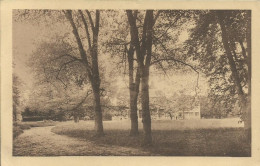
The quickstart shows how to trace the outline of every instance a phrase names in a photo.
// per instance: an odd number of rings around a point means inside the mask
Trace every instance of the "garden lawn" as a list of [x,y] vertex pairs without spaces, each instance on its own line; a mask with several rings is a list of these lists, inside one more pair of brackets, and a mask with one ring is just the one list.
[[[51,129],[52,132],[61,135],[72,137],[81,140],[90,141],[99,146],[113,146],[139,149],[141,151],[145,150],[150,153],[145,155],[182,156],[250,156],[251,154],[250,142],[244,138],[242,124],[238,124],[237,119],[217,119],[207,120],[201,119],[203,120],[180,120],[176,121],[166,120],[158,120],[152,121],[152,128],[153,146],[145,149],[140,146],[142,141],[142,131],[140,128],[140,135],[136,137],[129,137],[130,121],[125,120],[121,121],[104,121],[105,137],[100,138],[92,137],[95,133],[93,130],[94,122],[86,122],[82,121],[79,123],[63,123]],[[144,155],[137,153],[133,155]],[[143,126],[140,122],[138,126]]]

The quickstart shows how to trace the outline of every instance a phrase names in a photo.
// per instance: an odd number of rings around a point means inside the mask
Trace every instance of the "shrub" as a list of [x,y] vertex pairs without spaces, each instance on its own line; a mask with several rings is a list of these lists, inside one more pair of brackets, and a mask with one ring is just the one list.
[[14,126],[13,129],[13,139],[17,137],[24,132],[23,131],[19,126]]
[[112,115],[108,113],[105,113],[103,116],[103,120],[112,120]]

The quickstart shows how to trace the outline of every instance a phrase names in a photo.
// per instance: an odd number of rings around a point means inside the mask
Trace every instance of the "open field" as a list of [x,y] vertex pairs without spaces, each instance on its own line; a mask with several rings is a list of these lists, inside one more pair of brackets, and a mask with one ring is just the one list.
[[28,130],[14,141],[14,155],[36,156],[63,155],[127,155],[148,156],[152,155],[175,156],[250,156],[250,145],[243,136],[243,124],[239,124],[237,119],[202,119],[200,120],[182,120],[174,121],[168,120],[162,121],[158,120],[152,122],[153,138],[153,147],[147,149],[141,148],[142,137],[141,122],[139,123],[140,129],[140,135],[136,137],[129,137],[129,131],[130,121],[125,120],[121,121],[105,121],[104,126],[106,137],[98,138],[93,137],[94,133],[93,129],[94,125],[93,121],[81,121],[78,123],[70,122],[60,122],[54,127],[41,127]]

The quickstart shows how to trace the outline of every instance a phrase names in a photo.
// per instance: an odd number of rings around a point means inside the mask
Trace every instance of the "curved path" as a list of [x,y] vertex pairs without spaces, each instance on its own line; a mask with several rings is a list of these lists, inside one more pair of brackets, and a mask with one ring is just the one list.
[[102,145],[98,145],[93,142],[86,140],[81,140],[62,135],[58,135],[50,131],[55,126],[48,126],[46,127],[38,127],[32,128],[28,130],[24,130],[24,133],[19,136],[14,140],[13,155],[16,156],[86,156],[109,155],[150,155],[150,152],[140,151],[140,149],[136,149],[127,147],[115,146]]

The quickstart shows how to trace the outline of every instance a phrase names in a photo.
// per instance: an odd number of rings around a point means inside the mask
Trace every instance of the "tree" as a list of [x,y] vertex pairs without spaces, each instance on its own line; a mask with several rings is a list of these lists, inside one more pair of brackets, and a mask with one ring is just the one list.
[[[115,24],[117,27],[112,35],[110,40],[106,43],[106,47],[107,47],[109,52],[114,55],[120,55],[121,58],[118,60],[122,63],[128,63],[128,68],[127,72],[128,77],[129,97],[129,101],[130,115],[131,123],[130,136],[135,136],[139,134],[138,129],[138,124],[137,105],[140,83],[140,72],[135,60],[136,58],[135,49],[132,41],[129,41],[128,37],[129,33],[129,25],[128,25],[124,14],[120,12],[116,11],[112,11],[113,16],[111,17],[115,18],[116,17],[114,13],[117,13],[115,14],[121,17],[117,19],[112,19],[114,20],[112,24]],[[124,74],[126,73],[126,69],[124,69]]]
[[[250,29],[251,25],[251,15],[250,11],[240,10],[233,10],[225,11],[221,10],[215,11],[201,11],[198,15],[195,26],[191,31],[191,39],[187,42],[190,46],[189,50],[189,54],[192,55],[194,60],[198,60],[202,68],[210,79],[211,91],[214,95],[212,95],[216,101],[223,104],[228,102],[230,103],[225,105],[230,109],[235,105],[236,101],[240,103],[240,107],[242,112],[242,117],[245,123],[245,129],[249,131],[251,127],[250,125],[251,121],[250,108],[251,80],[251,33]],[[231,100],[223,101],[226,99],[233,99]]]
[[[149,74],[151,65],[156,64],[166,75],[166,71],[164,67],[162,62],[173,62],[173,64],[177,64],[184,65],[189,67],[197,73],[198,72],[193,66],[178,58],[176,48],[170,48],[176,46],[178,36],[178,32],[177,27],[184,21],[180,18],[185,18],[188,12],[184,11],[171,11],[167,10],[163,11],[157,11],[154,16],[154,12],[151,10],[146,10],[142,17],[139,16],[143,13],[139,11],[126,10],[130,29],[131,43],[134,47],[136,54],[136,60],[137,60],[141,83],[141,95],[143,125],[145,135],[144,141],[144,145],[150,145],[152,141],[151,138],[151,120],[149,106]],[[155,21],[159,18],[160,14],[163,14],[159,22],[158,20],[158,25],[155,26]],[[142,22],[142,18],[145,20]]]
[[60,58],[66,60],[69,58],[71,60],[64,64],[65,67],[69,63],[79,62],[84,65],[84,70],[86,71],[88,79],[91,85],[93,92],[93,100],[95,116],[95,127],[97,136],[102,136],[104,135],[102,119],[102,113],[100,99],[100,94],[101,92],[100,87],[101,81],[99,72],[98,55],[98,41],[100,22],[100,10],[93,11],[85,10],[86,11],[79,10],[75,11],[69,10],[58,11],[54,10],[22,10],[20,16],[25,17],[26,20],[28,17],[32,16],[32,19],[35,20],[35,15],[37,20],[41,21],[38,18],[43,16],[46,21],[46,17],[52,17],[50,20],[54,21],[53,16],[56,18],[57,22],[62,22],[62,25],[67,25],[64,19],[66,19],[70,25],[70,31],[72,28],[72,33],[75,39],[76,40],[70,40],[70,44],[72,48],[76,48],[73,46],[76,46],[77,50],[73,50],[74,54],[70,54],[64,53],[59,55],[58,59]]
[[[230,68],[232,75],[233,80],[236,87],[236,91],[238,95],[241,104],[241,108],[243,112],[243,118],[246,130],[251,130],[251,111],[249,110],[251,90],[251,42],[250,21],[251,15],[250,11],[242,11],[237,12],[223,11],[215,11],[216,13],[217,19],[220,26],[222,39],[223,44]],[[241,66],[243,67],[245,65],[241,64],[235,62],[236,54],[235,45],[237,41],[240,44],[242,55],[245,59],[244,58],[247,69],[245,72],[249,73],[246,75],[242,75],[238,68]],[[246,81],[248,81],[247,85],[248,89],[247,95],[243,90],[243,77],[246,77]],[[227,26],[235,26],[240,25],[245,23],[245,27],[241,27],[245,29],[244,31],[238,28],[234,29],[230,29],[228,30]],[[247,42],[247,53],[245,53],[245,49],[243,45],[244,40]],[[236,35],[242,32],[242,35],[238,36]],[[241,20],[236,22],[235,18]],[[233,36],[232,31],[236,32]],[[232,51],[233,48],[233,53]]]
[[[156,26],[154,26],[152,35],[154,47],[150,65],[154,65],[156,69],[162,70],[166,75],[167,69],[165,66],[164,62],[167,62],[169,65],[168,69],[179,68],[175,66],[187,65],[176,53],[179,48],[177,48],[178,37],[180,33],[182,23],[184,23],[185,18],[186,11],[179,10],[173,11],[165,10],[161,11],[156,12],[155,20],[158,20]],[[137,64],[137,56],[136,49],[131,38],[129,39],[129,35],[125,29],[129,30],[129,25],[125,25],[124,20],[124,17],[119,14],[121,13],[113,10],[113,18],[117,15],[123,20],[117,19],[112,19],[114,22],[111,31],[113,31],[113,35],[109,38],[111,38],[106,45],[108,48],[107,50],[111,52],[113,56],[116,55],[121,55],[120,62],[127,64],[128,61],[128,70],[125,69],[126,65],[117,65],[118,66],[122,66],[124,69],[124,74],[128,72],[130,98],[131,122],[131,128],[130,135],[134,135],[138,132],[137,109],[137,101],[139,92],[140,76],[140,70]],[[135,11],[135,15],[137,22],[137,26],[141,35],[143,24],[142,20],[145,16],[144,12],[139,11]],[[141,36],[139,34],[140,41],[142,41]],[[118,27],[114,31],[113,27]],[[159,16],[161,16],[159,20]]]
[[21,83],[17,75],[13,74],[13,82],[12,89],[13,105],[13,121],[16,122],[17,120],[18,108],[20,104],[20,92],[19,87],[21,84]]
[[75,122],[78,122],[79,116],[83,116],[84,109],[80,107],[85,104],[87,99],[90,100],[94,100],[89,98],[91,88],[87,79],[85,68],[81,62],[74,59],[75,54],[75,50],[67,40],[66,42],[66,37],[62,36],[56,36],[53,38],[51,38],[47,41],[43,41],[39,43],[35,51],[32,53],[30,61],[28,64],[34,72],[34,77],[36,81],[33,86],[34,87],[30,96],[30,100],[28,101],[27,105],[33,108],[43,110],[41,111],[58,110],[64,112],[68,115],[74,117]]
[[[140,71],[141,87],[141,92],[142,114],[142,119],[144,132],[144,136],[143,145],[145,146],[149,146],[152,144],[151,127],[151,119],[149,107],[149,70],[151,61],[152,53],[153,28],[156,19],[155,19],[153,14],[153,10],[148,10],[145,12],[145,16],[143,24],[142,34],[139,34],[139,33],[138,28],[136,23],[138,11],[126,10],[127,14],[128,20],[130,27],[131,41],[135,48],[136,52],[138,67]],[[143,37],[139,40],[139,35]]]
[[[98,136],[102,136],[104,135],[102,118],[102,113],[100,99],[100,82],[101,82],[99,74],[98,59],[98,37],[99,31],[100,11],[96,9],[95,16],[95,24],[94,22],[91,15],[90,11],[86,10],[85,13],[87,14],[91,27],[92,40],[91,42],[91,38],[89,30],[89,27],[85,17],[83,13],[83,11],[79,10],[78,12],[82,20],[86,34],[88,43],[88,47],[90,56],[87,56],[87,51],[85,50],[81,39],[77,28],[73,19],[72,11],[68,10],[64,11],[66,17],[70,23],[73,30],[73,33],[76,39],[81,58],[80,61],[85,65],[87,72],[89,81],[90,81],[92,87],[94,100],[95,120],[96,135]],[[91,62],[87,59],[90,58]]]

